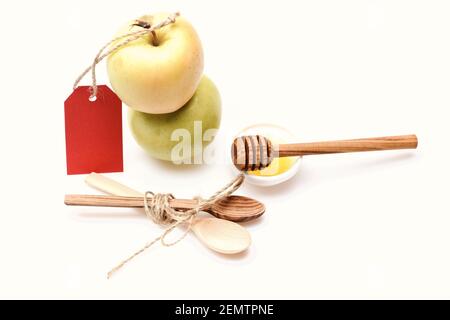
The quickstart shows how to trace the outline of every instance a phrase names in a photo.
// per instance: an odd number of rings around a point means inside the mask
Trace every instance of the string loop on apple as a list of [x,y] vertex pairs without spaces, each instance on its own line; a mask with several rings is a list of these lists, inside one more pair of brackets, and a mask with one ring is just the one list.
[[[158,29],[162,28],[168,25],[176,22],[176,18],[181,14],[178,12],[171,14],[164,20],[157,24],[145,29],[128,33],[114,38],[111,40],[101,48],[95,57],[93,63],[88,67],[79,75],[75,81],[73,86],[73,90],[75,90],[82,79],[91,71],[91,92],[90,99],[94,99],[97,95],[98,90],[97,86],[96,73],[96,65],[100,62],[106,57],[120,48],[125,46],[131,42],[136,40],[149,33],[151,33]],[[111,45],[120,40],[124,40],[112,46]]]

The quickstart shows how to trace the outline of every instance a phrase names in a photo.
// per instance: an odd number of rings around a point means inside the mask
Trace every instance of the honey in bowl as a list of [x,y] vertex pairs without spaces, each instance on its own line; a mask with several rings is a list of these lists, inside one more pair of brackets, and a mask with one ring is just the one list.
[[[246,172],[250,175],[267,177],[279,175],[286,172],[293,167],[299,157],[283,157],[281,158],[274,158],[268,167],[264,168],[260,170],[250,171]],[[279,143],[283,143],[286,141],[279,141],[279,139],[274,139],[273,137],[265,136],[268,138],[274,143],[278,144]]]
[[[300,161],[301,157],[284,157],[280,158],[274,158],[269,166],[261,170],[249,171],[246,172],[247,181],[252,184],[260,186],[271,186],[279,184],[293,177],[298,171],[300,167]],[[275,144],[286,143],[296,141],[296,137],[291,132],[284,128],[276,125],[268,124],[257,124],[246,128],[239,132],[238,136],[253,135],[260,135],[270,139],[271,142]]]

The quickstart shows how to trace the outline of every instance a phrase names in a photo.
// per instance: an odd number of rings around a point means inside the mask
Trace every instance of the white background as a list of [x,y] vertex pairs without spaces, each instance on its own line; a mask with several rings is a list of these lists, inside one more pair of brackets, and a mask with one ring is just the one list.
[[[450,1],[192,1],[79,1],[0,1],[1,49],[0,54],[2,163],[0,222],[0,297],[7,298],[430,298],[450,298],[450,235],[449,176]],[[222,257],[207,250],[192,235],[171,249],[156,245],[131,263],[111,280],[106,280],[106,272],[120,260],[160,233],[162,229],[149,221],[139,212],[134,210],[66,207],[63,202],[64,193],[94,193],[83,182],[83,176],[65,176],[63,105],[76,77],[92,60],[97,51],[125,21],[144,14],[162,10],[179,11],[195,25],[204,45],[205,71],[220,89],[223,101],[222,136],[234,134],[244,126],[259,122],[271,122],[287,127],[303,141],[417,133],[420,141],[418,150],[378,153],[321,156],[305,158],[300,173],[286,184],[264,190],[247,184],[239,192],[259,199],[268,206],[264,218],[247,226],[253,236],[253,245],[247,254],[234,258]],[[146,156],[131,138],[124,113],[124,142],[125,172],[109,175],[140,190],[169,191],[180,197],[207,195],[227,182],[233,176],[225,165],[180,168],[158,162]],[[104,63],[98,67],[100,82],[107,81]],[[227,145],[219,137],[217,148],[229,149]]]

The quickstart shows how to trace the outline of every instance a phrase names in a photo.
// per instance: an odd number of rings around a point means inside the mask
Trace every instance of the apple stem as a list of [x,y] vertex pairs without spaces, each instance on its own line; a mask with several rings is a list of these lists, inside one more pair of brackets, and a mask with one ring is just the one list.
[[152,37],[152,43],[154,46],[158,46],[159,45],[159,41],[155,31],[153,31],[155,30],[151,31]]
[[[134,24],[131,25],[133,26],[137,26],[145,29],[149,29],[151,28],[151,24],[147,22],[140,20],[136,20]],[[153,30],[151,31],[152,37],[152,45],[157,46],[159,45],[159,41],[157,36],[155,30]]]

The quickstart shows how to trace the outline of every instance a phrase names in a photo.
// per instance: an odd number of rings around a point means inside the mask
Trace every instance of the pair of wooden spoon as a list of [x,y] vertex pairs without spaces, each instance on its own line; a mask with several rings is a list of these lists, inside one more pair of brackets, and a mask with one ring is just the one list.
[[[253,199],[241,196],[229,196],[209,208],[208,212],[221,219],[213,218],[196,218],[191,228],[199,240],[209,248],[217,252],[224,254],[236,254],[247,250],[251,243],[251,237],[247,230],[238,224],[231,221],[247,221],[252,220],[264,214],[265,208],[263,204]],[[92,173],[86,177],[86,183],[92,187],[110,195],[108,196],[86,195],[65,195],[65,205],[97,206],[114,207],[131,207],[140,208],[144,207],[144,199],[143,194],[137,191],[99,174]],[[178,209],[189,209],[197,206],[197,201],[191,200],[173,199],[170,203],[171,206]]]

